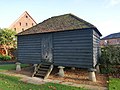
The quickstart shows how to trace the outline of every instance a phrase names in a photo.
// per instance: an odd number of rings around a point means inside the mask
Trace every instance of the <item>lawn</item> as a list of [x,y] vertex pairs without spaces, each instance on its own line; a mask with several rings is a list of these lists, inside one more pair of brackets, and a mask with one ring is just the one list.
[[109,90],[120,90],[120,79],[116,78],[110,78],[109,81]]
[[36,85],[22,82],[23,81],[19,81],[20,78],[19,77],[4,75],[5,74],[0,74],[0,90],[86,90],[86,89],[75,87],[63,85],[60,84],[48,83],[40,85]]
[[[0,65],[0,71],[11,70],[15,70],[16,66],[16,64],[6,64],[4,65]],[[27,64],[21,64],[22,69],[23,67],[27,67],[29,65]]]

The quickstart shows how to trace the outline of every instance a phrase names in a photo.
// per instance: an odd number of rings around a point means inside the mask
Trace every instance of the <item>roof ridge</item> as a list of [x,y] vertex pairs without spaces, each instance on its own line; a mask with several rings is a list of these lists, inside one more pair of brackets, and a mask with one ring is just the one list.
[[42,23],[50,19],[55,18],[56,18],[64,16],[69,15],[77,20],[81,22],[81,21],[88,24],[88,26],[92,26],[96,28],[94,25],[88,22],[83,19],[82,19],[71,13],[66,13],[68,14],[56,15],[58,16],[53,16],[47,19],[42,22],[40,23]]
[[115,34],[119,34],[120,32],[116,33],[109,34],[111,35]]
[[113,38],[117,38],[119,36],[115,34],[120,34],[120,32],[117,33],[112,33],[102,38],[102,40],[107,39]]
[[64,16],[69,15],[72,13],[68,13],[66,14],[59,15],[55,16],[50,17],[53,18]]
[[51,17],[46,19],[39,23],[37,24],[42,24],[44,22],[50,20],[48,19],[57,18],[63,16],[70,15],[72,13],[67,13],[69,14],[65,14],[54,16]]
[[25,13],[27,13],[28,16],[37,24],[36,22],[26,10]]
[[[17,35],[32,34],[36,33],[40,33],[43,32],[41,33],[52,32],[59,31],[72,30],[83,29],[87,28],[85,29],[90,29],[90,28],[95,30],[100,34],[98,35],[102,36],[101,34],[95,26],[84,20],[76,16],[71,13],[67,13],[69,14],[57,15],[59,16],[53,16],[39,23],[33,27],[28,29],[23,32],[22,32],[19,34]],[[38,29],[39,28],[41,29]]]
[[85,20],[80,18],[73,14],[69,14],[76,19],[81,22],[81,21],[85,23],[88,23],[88,26],[92,26],[91,25],[96,28],[93,24],[90,23]]
[[112,33],[106,36],[108,36],[116,34],[120,34],[120,32],[116,33]]

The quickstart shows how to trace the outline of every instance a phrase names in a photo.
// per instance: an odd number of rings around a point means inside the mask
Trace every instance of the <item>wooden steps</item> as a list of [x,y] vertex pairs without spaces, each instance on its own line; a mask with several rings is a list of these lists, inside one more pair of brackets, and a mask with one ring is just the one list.
[[33,76],[38,77],[45,79],[48,77],[51,72],[53,68],[53,65],[49,63],[40,63],[42,64],[38,64],[35,68],[34,72],[32,76],[33,78]]

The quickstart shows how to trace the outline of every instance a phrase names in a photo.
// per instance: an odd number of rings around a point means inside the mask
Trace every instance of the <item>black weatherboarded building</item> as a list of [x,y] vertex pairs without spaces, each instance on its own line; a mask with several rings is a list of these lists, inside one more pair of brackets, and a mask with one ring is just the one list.
[[94,68],[97,63],[98,59],[99,51],[99,43],[101,34],[95,26],[81,19],[74,15],[70,14],[66,14],[64,15],[63,15],[52,17],[36,25],[29,29],[22,32],[17,35],[18,37],[18,61],[22,63],[36,64],[45,63],[50,63],[56,66],[66,66],[70,67],[87,68]]

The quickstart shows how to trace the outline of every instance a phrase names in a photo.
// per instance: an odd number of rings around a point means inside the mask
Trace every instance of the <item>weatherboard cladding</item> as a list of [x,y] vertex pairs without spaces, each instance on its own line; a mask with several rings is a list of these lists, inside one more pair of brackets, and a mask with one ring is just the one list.
[[100,36],[93,30],[93,66],[94,66],[98,63],[98,59],[100,54],[99,50],[100,50],[99,44],[100,40]]
[[[92,31],[90,28],[87,32],[84,30],[78,30],[70,31],[58,32],[50,33],[48,34],[52,34],[52,38],[53,48],[52,52],[53,54],[53,61],[54,65],[70,66],[86,68],[93,67],[93,63],[92,44]],[[38,64],[42,61],[41,48],[41,38],[46,34],[44,33],[45,34],[28,35],[22,36],[18,36],[18,60],[23,63],[28,63],[33,64],[37,63]]]
[[[43,61],[42,55],[43,51],[43,43],[42,38],[46,36],[46,35],[50,35],[52,40],[51,39],[51,43],[47,43],[52,45],[52,52],[51,50],[52,56],[53,62],[51,62],[55,65],[66,66],[72,67],[89,68],[94,67],[96,64],[98,55],[98,48],[99,38],[101,35],[100,33],[96,31],[96,28],[92,25],[81,19],[79,19],[83,21],[79,22],[81,21],[77,22],[78,18],[70,14],[66,14],[68,15],[64,15],[50,18],[51,19],[46,20],[39,24],[23,32],[18,34],[18,60],[23,63],[39,64],[42,60]],[[47,26],[49,27],[44,27]],[[59,31],[61,32],[56,32]],[[94,54],[96,55],[93,55]]]
[[56,65],[71,66],[76,67],[80,67],[84,68],[93,67],[92,62],[93,62],[92,59],[92,30],[88,30],[88,32],[86,32],[83,30],[77,30],[73,31],[64,32],[54,33],[53,36],[53,48],[54,48],[53,52],[54,64]]
[[18,60],[23,63],[40,63],[41,61],[40,62],[41,58],[41,36],[35,35],[28,35],[24,36],[20,36],[20,38],[18,35]]

